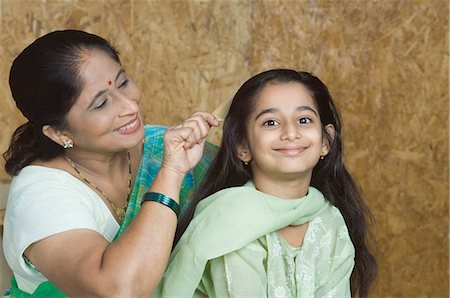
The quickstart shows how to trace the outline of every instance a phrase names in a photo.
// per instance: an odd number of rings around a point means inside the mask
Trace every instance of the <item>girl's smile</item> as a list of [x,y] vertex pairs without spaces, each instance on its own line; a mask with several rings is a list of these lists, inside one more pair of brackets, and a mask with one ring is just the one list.
[[274,150],[282,154],[289,156],[297,156],[301,154],[307,150],[307,147],[302,146],[298,145],[293,145],[295,146],[287,146],[278,148],[274,148]]

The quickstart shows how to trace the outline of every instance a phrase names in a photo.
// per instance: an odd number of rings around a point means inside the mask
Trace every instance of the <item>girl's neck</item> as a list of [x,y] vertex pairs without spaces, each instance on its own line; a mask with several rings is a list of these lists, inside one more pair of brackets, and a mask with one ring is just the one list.
[[310,186],[311,177],[297,177],[289,179],[288,177],[282,177],[278,179],[273,177],[257,176],[253,176],[253,182],[256,188],[260,191],[270,195],[276,196],[280,198],[287,199],[294,199],[303,197],[307,195],[309,186]]

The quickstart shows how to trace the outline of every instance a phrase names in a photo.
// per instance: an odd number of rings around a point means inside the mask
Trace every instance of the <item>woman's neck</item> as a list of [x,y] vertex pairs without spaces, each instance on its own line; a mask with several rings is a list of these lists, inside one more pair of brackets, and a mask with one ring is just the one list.
[[107,177],[114,174],[118,172],[119,169],[123,169],[128,162],[127,159],[127,151],[120,152],[108,154],[101,154],[90,152],[80,152],[74,151],[72,152],[68,152],[67,156],[71,158],[74,162],[79,170],[91,176],[96,176],[100,175],[103,177]]
[[[67,154],[73,161],[79,170],[90,177],[95,177],[99,176],[105,179],[113,179],[121,169],[128,168],[127,164],[128,162],[127,151],[125,150],[121,152],[108,154],[102,154],[91,152],[79,151],[73,150]],[[64,170],[78,177],[63,155],[47,161],[39,160],[35,160],[30,164]],[[133,172],[133,177],[134,177],[142,155],[143,146],[140,144],[137,146],[130,149],[131,161]]]

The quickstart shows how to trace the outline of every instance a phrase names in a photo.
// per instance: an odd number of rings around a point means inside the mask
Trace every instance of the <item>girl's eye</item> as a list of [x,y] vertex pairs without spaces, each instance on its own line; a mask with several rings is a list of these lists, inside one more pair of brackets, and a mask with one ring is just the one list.
[[130,80],[126,79],[119,85],[119,88],[126,87],[128,85],[129,81]]
[[263,125],[266,126],[273,126],[278,124],[278,122],[274,120],[269,120],[265,121]]
[[300,124],[307,124],[311,123],[311,119],[307,117],[303,117],[298,120]]

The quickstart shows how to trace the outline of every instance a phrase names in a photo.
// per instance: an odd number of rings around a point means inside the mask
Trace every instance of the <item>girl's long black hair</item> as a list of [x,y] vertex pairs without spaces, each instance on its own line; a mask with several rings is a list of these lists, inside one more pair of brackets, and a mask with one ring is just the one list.
[[175,243],[178,241],[192,219],[197,204],[204,198],[224,188],[243,185],[253,177],[249,167],[244,165],[237,155],[238,145],[246,142],[246,123],[260,92],[269,84],[279,84],[295,82],[302,84],[307,89],[317,105],[323,129],[330,123],[335,127],[335,133],[333,137],[323,130],[331,145],[330,153],[314,167],[311,185],[320,190],[329,201],[341,211],[347,225],[351,239],[355,248],[355,266],[351,278],[351,291],[353,296],[367,297],[371,286],[377,274],[377,266],[375,258],[370,246],[373,239],[370,228],[373,218],[363,198],[361,190],[346,168],[343,162],[343,146],[341,136],[341,120],[340,115],[325,84],[317,77],[307,72],[299,72],[287,69],[275,69],[263,72],[251,78],[242,85],[234,97],[228,114],[224,123],[222,143],[215,159],[205,176],[201,186],[197,191],[190,207],[184,218],[180,222],[175,238]]

